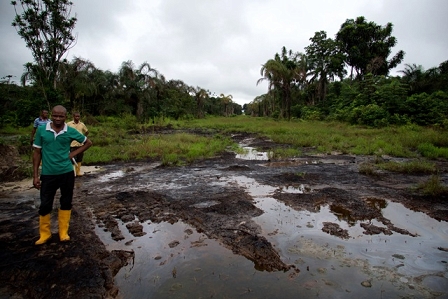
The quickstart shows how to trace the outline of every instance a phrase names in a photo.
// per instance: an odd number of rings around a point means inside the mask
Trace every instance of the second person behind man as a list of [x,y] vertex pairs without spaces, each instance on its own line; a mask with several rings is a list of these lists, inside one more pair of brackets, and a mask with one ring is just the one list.
[[[73,120],[67,123],[67,125],[75,129],[82,134],[87,137],[89,132],[87,128],[84,123],[80,121],[80,113],[78,112],[74,112],[73,115]],[[84,153],[77,154],[74,158],[76,162],[75,166],[75,175],[80,178],[83,174],[81,172],[81,166],[83,158]],[[76,150],[77,149],[83,145],[77,141],[73,141],[70,146],[70,150],[71,152]]]

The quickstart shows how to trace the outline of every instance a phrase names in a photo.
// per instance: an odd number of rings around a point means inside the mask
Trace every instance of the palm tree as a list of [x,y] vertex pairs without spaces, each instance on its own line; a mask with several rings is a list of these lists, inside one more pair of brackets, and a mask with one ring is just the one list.
[[262,67],[260,72],[262,76],[257,82],[257,85],[264,80],[268,80],[268,95],[274,90],[279,92],[281,99],[281,116],[290,119],[291,99],[291,93],[292,87],[303,82],[306,77],[306,70],[299,61],[304,54],[298,53],[294,53],[290,50],[288,51],[283,46],[281,56],[277,53],[274,58],[267,61]]
[[144,102],[149,105],[151,100],[151,94],[153,90],[158,83],[159,73],[156,69],[152,68],[149,63],[145,62],[140,65],[140,67],[136,72],[139,83],[141,95],[138,100],[137,109],[136,114],[138,118],[142,116],[144,112]]
[[[96,69],[93,63],[78,57],[76,57],[69,63],[65,61],[60,64],[60,70],[58,73],[58,88],[64,92],[65,98],[69,100],[70,108],[75,109],[83,108],[85,97],[90,97],[97,93],[96,83],[91,80],[91,75]],[[78,103],[80,99],[82,103]],[[79,107],[80,104],[83,107]]]
[[41,90],[46,101],[47,107],[50,112],[51,109],[51,105],[47,94],[47,90],[46,86],[48,86],[48,82],[45,81],[45,76],[42,69],[36,64],[34,64],[29,62],[24,65],[25,70],[20,79],[22,86],[26,86],[29,82],[36,86],[37,84]]
[[204,89],[198,86],[196,87],[192,87],[190,88],[190,92],[191,92],[196,101],[196,114],[197,118],[203,118],[204,116],[204,104],[205,100],[209,98],[209,93]]
[[227,117],[234,113],[232,103],[233,96],[232,95],[228,95],[220,94],[221,101],[223,105],[223,112],[225,117]]
[[[316,94],[316,98],[320,101],[324,101],[326,97],[329,82],[333,81],[337,75],[342,80],[346,72],[344,68],[344,54],[340,51],[337,43],[333,39],[329,38],[328,39],[325,31],[315,32],[314,37],[310,39],[312,43],[306,47],[306,68],[309,69],[309,82],[315,86]],[[312,103],[314,106],[314,99]]]
[[250,103],[251,115],[252,116],[267,116],[267,109],[266,109],[268,105],[266,100],[267,96],[268,95],[264,94],[254,98],[254,100]]
[[137,75],[134,70],[135,66],[131,60],[123,62],[120,68],[118,73],[119,81],[119,87],[120,87],[119,91],[123,97],[127,105],[131,106],[132,112],[135,115],[137,111],[138,101],[137,93],[138,91],[137,80],[136,82]]
[[162,85],[162,82],[160,82],[163,89],[164,105],[163,111],[164,110],[168,116],[173,117],[177,120],[182,116],[189,114],[192,115],[196,109],[193,97],[190,93],[191,93],[192,88],[186,84],[181,80],[170,80]]
[[423,66],[414,64],[410,65],[411,64],[405,64],[405,68],[406,69],[398,71],[403,74],[405,75],[401,78],[405,83],[409,85],[410,91],[411,94],[418,93],[422,86],[424,85],[425,73]]
[[146,62],[142,63],[138,69],[135,66],[133,62],[130,60],[122,63],[119,73],[120,88],[127,104],[131,106],[133,114],[140,118],[145,111],[144,107],[144,103],[149,104],[151,98],[151,94],[158,84],[159,74],[157,70],[153,68]]
[[98,91],[95,105],[94,106],[98,113],[102,115],[108,112],[109,113],[116,114],[123,111],[122,102],[122,97],[118,96],[121,94],[120,82],[119,79],[119,75],[110,71],[98,71],[93,73],[92,72],[93,81],[94,81]]

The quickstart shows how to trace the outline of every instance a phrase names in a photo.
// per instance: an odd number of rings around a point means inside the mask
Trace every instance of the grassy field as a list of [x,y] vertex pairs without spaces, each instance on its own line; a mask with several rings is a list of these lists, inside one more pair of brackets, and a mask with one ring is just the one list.
[[[228,117],[216,117],[197,120],[186,120],[178,121],[167,119],[154,123],[140,123],[131,115],[124,115],[120,117],[88,117],[83,120],[89,128],[89,137],[93,142],[93,146],[84,154],[84,165],[92,165],[108,163],[115,161],[131,161],[153,159],[161,162],[165,165],[183,165],[199,159],[212,157],[225,150],[241,151],[237,144],[232,141],[231,134],[242,132],[251,133],[268,138],[275,142],[284,145],[272,150],[270,154],[272,159],[297,157],[301,155],[303,148],[307,148],[307,153],[336,153],[373,156],[372,162],[359,165],[359,172],[368,175],[376,175],[379,170],[383,170],[407,174],[419,173],[430,174],[432,178],[417,187],[427,194],[437,195],[447,191],[447,187],[440,183],[440,174],[434,159],[448,160],[448,131],[411,125],[397,127],[373,128],[354,126],[337,122],[307,121],[278,121],[266,118],[254,118],[246,116]],[[32,126],[25,128],[0,128],[0,144],[12,144],[21,149],[23,163],[18,170],[26,176],[32,176],[31,163],[30,133]],[[385,155],[394,157],[413,158],[410,162],[393,162],[382,159]],[[199,131],[201,134],[190,133]],[[166,128],[170,129],[168,134]]]
[[[272,152],[273,158],[283,158],[299,156],[303,147],[316,153],[330,153],[335,152],[346,154],[400,157],[434,159],[448,159],[448,131],[410,125],[398,127],[374,128],[356,126],[335,122],[309,121],[278,121],[266,118],[255,118],[246,116],[228,117],[217,117],[194,120],[177,121],[168,119],[152,124],[140,124],[132,115],[125,115],[121,118],[107,117],[88,118],[84,120],[90,131],[89,137],[95,145],[86,152],[84,160],[86,164],[104,163],[115,161],[143,160],[149,158],[161,160],[165,165],[177,165],[212,156],[229,148],[237,151],[238,146],[231,141],[230,133],[247,132],[266,137],[277,143],[291,145],[287,147],[280,147]],[[21,129],[3,128],[0,132],[0,143],[11,143],[11,136],[15,136],[14,143],[21,145],[29,144],[30,127]],[[169,127],[174,130],[174,134],[164,134],[154,128]],[[198,135],[184,132],[198,129],[210,133]],[[412,165],[400,168],[405,172],[412,171]],[[421,165],[417,162],[414,168]],[[392,166],[378,166],[393,168]]]
[[267,137],[278,143],[289,144],[293,147],[299,148],[304,147],[311,147],[320,153],[328,153],[336,151],[345,154],[368,155],[388,155],[398,157],[413,157],[442,158],[448,159],[448,131],[444,131],[412,125],[397,127],[371,128],[356,126],[335,122],[309,121],[276,121],[271,119],[255,118],[244,116],[226,118],[213,118],[172,123],[178,128],[192,128],[215,129],[223,133],[234,132],[249,132],[259,134]]

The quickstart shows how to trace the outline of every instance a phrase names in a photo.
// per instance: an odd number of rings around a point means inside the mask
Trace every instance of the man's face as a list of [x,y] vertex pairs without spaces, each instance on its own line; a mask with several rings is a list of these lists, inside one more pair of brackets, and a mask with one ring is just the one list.
[[53,124],[57,127],[60,127],[64,125],[66,118],[66,113],[62,110],[57,109],[53,109],[51,117],[52,119]]
[[80,114],[74,114],[73,118],[74,116],[74,120],[77,124],[79,122],[80,118]]
[[47,119],[48,117],[48,111],[44,110],[42,112],[42,119]]

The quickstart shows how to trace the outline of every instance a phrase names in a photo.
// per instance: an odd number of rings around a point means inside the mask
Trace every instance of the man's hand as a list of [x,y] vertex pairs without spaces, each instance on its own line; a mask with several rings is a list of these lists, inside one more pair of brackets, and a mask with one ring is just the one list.
[[39,178],[34,178],[33,180],[33,184],[34,188],[38,189],[39,190],[41,186],[41,183]]

